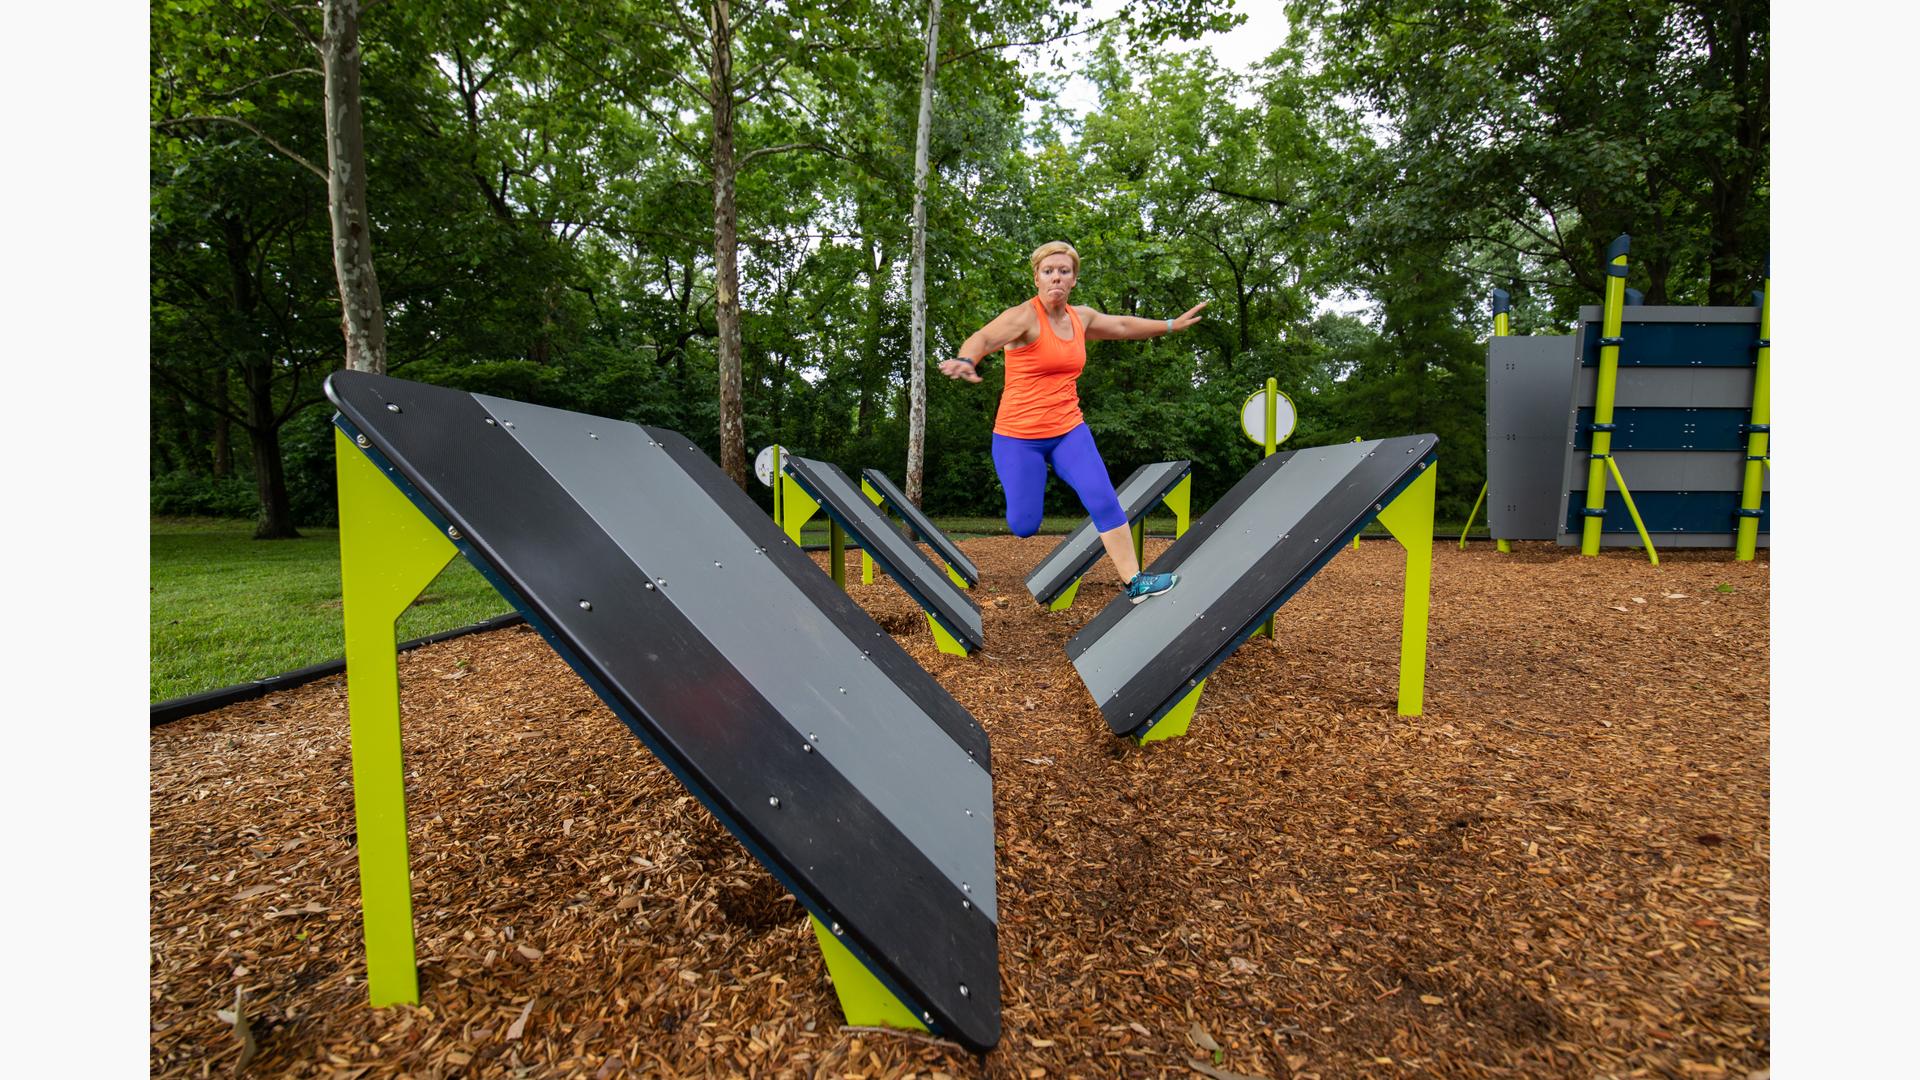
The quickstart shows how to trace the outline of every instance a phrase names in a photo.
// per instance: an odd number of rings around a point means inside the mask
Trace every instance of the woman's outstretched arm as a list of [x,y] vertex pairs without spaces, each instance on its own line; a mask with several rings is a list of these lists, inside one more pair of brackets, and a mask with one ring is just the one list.
[[1033,335],[1036,321],[1030,304],[1023,304],[1006,310],[963,342],[956,356],[939,362],[939,371],[950,378],[973,382],[981,381],[976,367],[986,356]]
[[1102,314],[1089,307],[1079,307],[1088,340],[1140,340],[1160,337],[1189,328],[1201,320],[1200,313],[1209,303],[1203,301],[1175,319],[1153,319]]

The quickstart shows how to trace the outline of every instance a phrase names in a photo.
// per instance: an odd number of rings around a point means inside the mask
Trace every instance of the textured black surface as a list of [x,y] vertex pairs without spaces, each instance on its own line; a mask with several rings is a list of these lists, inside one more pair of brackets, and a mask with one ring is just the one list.
[[[1313,502],[1295,527],[1247,566],[1226,569],[1235,578],[1231,589],[1195,617],[1187,617],[1171,645],[1141,666],[1109,700],[1097,702],[1112,731],[1123,736],[1143,732],[1231,654],[1286,598],[1292,595],[1424,468],[1438,442],[1436,435],[1426,434],[1384,440],[1327,490],[1290,493]],[[1157,573],[1179,570],[1264,484],[1287,484],[1287,464],[1311,448],[1275,454],[1259,463],[1148,568]],[[1135,607],[1119,595],[1067,643],[1067,652],[1076,662],[1125,618],[1165,618],[1153,599]]]
[[[1089,517],[1070,532],[1039,562],[1024,583],[1038,604],[1049,604],[1092,567],[1105,552],[1092,521]],[[1191,472],[1191,463],[1186,459],[1142,465],[1115,489],[1129,522],[1139,522]]]
[[887,507],[904,520],[917,535],[936,550],[947,563],[972,586],[979,582],[979,570],[944,532],[922,513],[884,473],[876,469],[869,468],[862,471],[862,478],[879,492]]
[[[350,429],[367,437],[425,509],[460,532],[460,545],[506,586],[529,620],[624,722],[823,923],[841,925],[847,943],[909,1007],[931,1014],[933,1028],[975,1049],[990,1049],[1000,1034],[996,927],[939,869],[816,752],[805,751],[792,723],[723,657],[577,503],[468,394],[369,374],[344,372],[329,377],[327,391]],[[752,509],[751,501],[699,454],[680,459],[735,519],[769,541],[767,557],[792,565],[788,576],[820,573],[763,515],[734,513],[732,501]],[[820,619],[879,655],[897,645],[852,605],[822,605]],[[909,660],[903,678],[925,680],[915,698],[945,693]]]
[[973,653],[985,645],[980,610],[921,549],[908,542],[836,465],[798,456],[784,456],[783,467],[837,524],[862,541],[861,548],[951,635]]

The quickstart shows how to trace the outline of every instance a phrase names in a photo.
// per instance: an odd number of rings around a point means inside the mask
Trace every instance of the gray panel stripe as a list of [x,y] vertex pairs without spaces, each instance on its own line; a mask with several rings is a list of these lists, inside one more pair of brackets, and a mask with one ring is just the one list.
[[815,735],[818,751],[956,885],[965,884],[985,916],[997,922],[990,777],[839,629],[816,608],[643,429],[635,425],[481,395],[473,396],[521,445],[661,588],[662,594],[732,662],[759,693],[777,706],[802,742]]
[[[1621,367],[1616,380],[1615,408],[1667,407],[1734,408],[1751,408],[1754,370],[1750,368],[1677,368]],[[1576,391],[1576,406],[1591,407],[1596,403],[1598,368],[1581,368]]]
[[[1130,678],[1155,657],[1166,651],[1194,619],[1234,587],[1245,573],[1381,444],[1378,440],[1315,448],[1298,452],[1189,553],[1179,569],[1180,584],[1114,624],[1073,662],[1096,703],[1105,703],[1119,692]],[[1330,545],[1335,537],[1301,538]]]

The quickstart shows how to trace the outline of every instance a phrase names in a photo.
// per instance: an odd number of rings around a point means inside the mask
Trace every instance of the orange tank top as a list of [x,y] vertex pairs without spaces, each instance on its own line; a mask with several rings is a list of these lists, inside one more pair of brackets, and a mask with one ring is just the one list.
[[1072,326],[1072,340],[1063,340],[1055,333],[1043,304],[1037,296],[1031,301],[1036,308],[1040,327],[1036,340],[1024,346],[1009,346],[1005,351],[1005,383],[993,430],[996,434],[1023,439],[1050,438],[1065,434],[1083,422],[1077,395],[1077,377],[1086,365],[1085,328],[1071,305],[1067,309]]

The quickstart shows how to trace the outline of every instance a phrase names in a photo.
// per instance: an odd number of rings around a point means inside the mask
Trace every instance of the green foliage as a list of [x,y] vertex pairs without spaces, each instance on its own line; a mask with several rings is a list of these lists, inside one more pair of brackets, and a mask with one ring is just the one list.
[[[1742,302],[1766,254],[1768,26],[1764,4],[1552,6],[1529,0],[1294,2],[1294,34],[1251,73],[1224,72],[1205,50],[1173,51],[1166,43],[1233,19],[1215,0],[1140,0],[1097,31],[1086,71],[1099,105],[1081,120],[1043,105],[1063,80],[1034,52],[996,46],[1094,29],[1079,9],[1029,0],[943,3],[928,212],[928,351],[937,361],[996,313],[1032,295],[1025,255],[1044,240],[1069,239],[1086,259],[1076,301],[1113,314],[1167,317],[1207,300],[1206,321],[1172,340],[1095,343],[1080,385],[1083,407],[1116,479],[1143,463],[1179,457],[1195,462],[1196,506],[1208,506],[1258,459],[1236,424],[1239,402],[1273,375],[1298,405],[1295,447],[1431,430],[1442,438],[1440,516],[1463,519],[1483,476],[1482,407],[1488,288],[1512,291],[1516,333],[1556,333],[1599,292],[1600,248],[1619,231],[1634,234],[1633,283],[1654,303]],[[670,428],[719,456],[712,117],[702,9],[681,0],[505,6],[426,0],[371,8],[361,34],[371,204],[393,375]],[[318,389],[342,353],[323,181],[301,163],[324,159],[309,11],[239,1],[172,0],[151,9],[151,467],[155,510],[258,513],[252,471],[284,463],[286,514],[304,526],[333,518],[330,411]],[[906,480],[909,228],[923,7],[806,3],[742,8],[733,51],[745,428],[749,454],[772,442],[855,469],[874,465]],[[988,449],[1001,365],[989,362],[982,386],[928,378],[925,507],[997,521],[1001,503]],[[1047,511],[1076,516],[1072,494],[1053,484]]]

